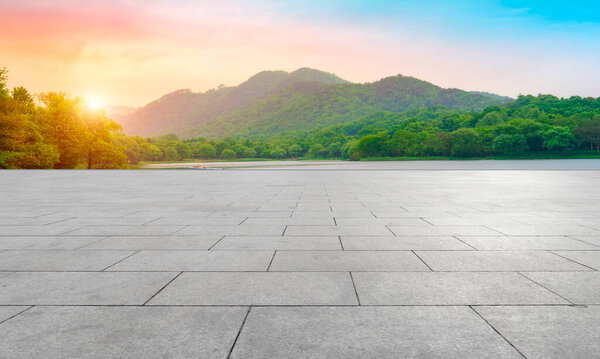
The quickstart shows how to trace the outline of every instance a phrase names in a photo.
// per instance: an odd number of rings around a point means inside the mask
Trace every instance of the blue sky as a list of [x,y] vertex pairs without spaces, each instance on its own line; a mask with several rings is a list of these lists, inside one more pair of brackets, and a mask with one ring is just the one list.
[[550,93],[560,96],[600,96],[600,1],[578,0],[567,1],[465,0],[449,1],[429,0],[135,0],[0,0],[0,40],[1,66],[7,66],[10,72],[9,84],[25,86],[37,92],[51,89],[105,98],[108,103],[142,105],[170,91],[185,88],[202,91],[224,84],[237,85],[261,70],[294,70],[300,67],[311,67],[334,73],[353,82],[370,82],[397,74],[412,76],[446,87],[486,91],[507,95]]

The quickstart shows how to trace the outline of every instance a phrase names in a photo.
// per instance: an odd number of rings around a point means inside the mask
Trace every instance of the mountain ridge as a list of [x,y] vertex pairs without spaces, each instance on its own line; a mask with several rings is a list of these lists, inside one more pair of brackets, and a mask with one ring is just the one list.
[[115,118],[128,134],[150,137],[173,133],[183,138],[198,137],[214,138],[232,136],[255,136],[307,129],[317,126],[346,122],[381,111],[400,112],[439,105],[458,110],[480,110],[486,107],[507,102],[506,98],[494,94],[469,92],[458,89],[446,89],[415,78],[400,75],[387,77],[371,83],[352,83],[333,74],[309,68],[301,68],[293,72],[277,71],[261,71],[238,86],[219,88],[196,94],[190,90],[178,90],[167,94],[127,115]]

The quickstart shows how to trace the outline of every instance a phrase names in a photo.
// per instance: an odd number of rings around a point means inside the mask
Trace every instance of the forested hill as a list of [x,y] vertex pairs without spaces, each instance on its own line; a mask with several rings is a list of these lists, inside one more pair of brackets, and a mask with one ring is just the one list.
[[247,107],[278,89],[288,87],[301,82],[309,82],[327,84],[345,84],[350,83],[332,74],[305,68],[289,73],[282,71],[264,71],[255,75],[237,87],[222,87],[202,93],[194,93],[189,90],[181,90],[170,93],[129,114],[114,117],[122,125],[126,133],[145,136],[152,136],[175,133],[183,137],[191,137],[191,129],[199,124],[216,121],[219,117],[236,110]]
[[456,89],[444,89],[427,82],[410,77],[398,76],[389,77],[373,83],[359,84],[350,83],[332,74],[306,68],[290,73],[279,71],[267,71],[259,73],[237,87],[226,87],[201,93],[194,93],[189,90],[182,90],[171,93],[126,116],[114,118],[123,126],[126,133],[133,135],[152,136],[174,133],[183,138],[197,137],[214,138],[230,136],[262,136],[307,130],[317,127],[348,122],[380,111],[399,112],[438,105],[457,110],[481,110],[489,106],[500,104],[510,100],[493,94],[468,92]]

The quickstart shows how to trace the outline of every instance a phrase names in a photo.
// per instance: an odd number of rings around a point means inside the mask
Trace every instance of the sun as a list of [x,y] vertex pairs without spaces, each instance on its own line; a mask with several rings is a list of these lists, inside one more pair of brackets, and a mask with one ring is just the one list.
[[104,108],[105,105],[103,100],[101,98],[97,97],[89,97],[87,98],[86,99],[86,103],[88,107],[92,110],[98,110]]

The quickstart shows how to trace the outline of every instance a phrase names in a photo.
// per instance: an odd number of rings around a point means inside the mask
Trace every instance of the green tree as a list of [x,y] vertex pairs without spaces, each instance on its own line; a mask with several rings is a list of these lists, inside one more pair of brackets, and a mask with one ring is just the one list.
[[276,158],[279,159],[284,158],[287,154],[285,150],[283,148],[279,147],[276,147],[270,151],[270,155],[272,158]]
[[182,160],[191,158],[193,154],[193,150],[191,146],[187,143],[185,143],[177,141],[173,141],[174,145],[175,149],[176,148],[178,160]]
[[506,155],[520,155],[528,151],[526,139],[525,135],[519,134],[510,135],[508,134],[503,134],[498,136],[493,140],[492,147],[494,152],[499,154]]
[[499,112],[493,111],[495,112],[490,112],[488,113],[483,117],[479,120],[477,122],[476,126],[479,127],[488,126],[492,126],[500,124],[504,122],[503,115]]
[[88,150],[88,160],[87,169],[114,169],[125,168],[127,163],[127,158],[123,151],[118,150],[112,143],[105,142],[101,140],[97,140],[92,143]]
[[600,116],[598,116],[586,121],[584,121],[578,124],[575,130],[576,135],[580,138],[581,142],[588,142],[591,150],[595,148],[597,152],[600,152]]
[[202,143],[197,146],[195,153],[195,157],[203,159],[208,159],[215,158],[217,152],[215,148],[211,144],[207,143]]
[[551,151],[554,151],[566,149],[572,146],[575,141],[575,137],[569,128],[560,126],[553,126],[542,132],[543,143],[545,148]]
[[397,130],[394,134],[391,139],[386,142],[386,146],[388,150],[390,155],[396,157],[400,156],[411,155],[414,151],[414,147],[418,146],[419,139],[419,135],[405,130]]
[[303,150],[302,147],[295,143],[288,148],[288,153],[293,157],[297,157],[301,155]]
[[463,157],[472,157],[477,156],[482,154],[483,148],[482,142],[480,137],[478,133],[472,129],[468,128],[461,128],[451,133],[450,136],[451,148],[450,153],[452,156]]
[[318,143],[317,144],[313,144],[309,149],[308,154],[312,157],[316,158],[320,158],[325,157],[327,153],[327,150],[322,144]]
[[79,99],[69,99],[66,94],[50,92],[40,95],[40,99],[44,106],[40,110],[41,121],[45,134],[58,149],[60,154],[59,161],[55,164],[55,168],[74,168],[87,162],[87,146],[89,142],[89,133],[83,120],[82,116],[84,112],[83,102]]
[[236,153],[232,150],[228,148],[226,148],[221,152],[221,156],[223,159],[230,160],[236,158]]
[[327,155],[330,157],[340,157],[341,155],[341,150],[342,146],[341,143],[337,142],[334,142],[327,146]]
[[380,135],[368,135],[361,138],[358,142],[357,148],[360,153],[361,157],[366,157],[379,156],[383,153],[385,137]]
[[442,132],[427,136],[424,142],[423,147],[423,151],[424,155],[435,156],[446,156],[450,155],[450,150],[451,146],[450,135]]

